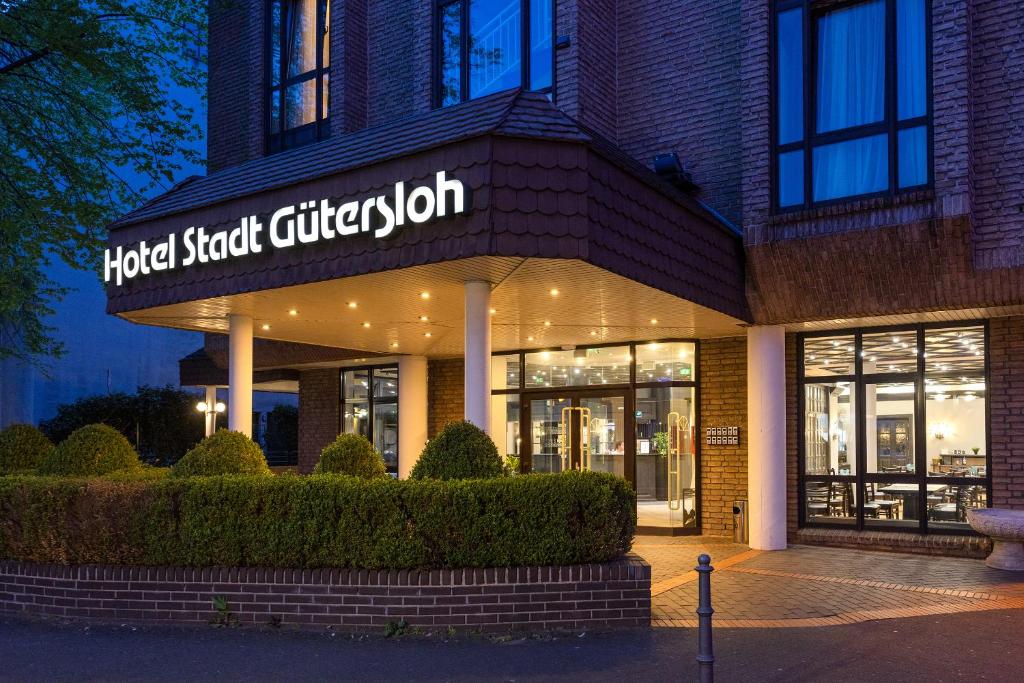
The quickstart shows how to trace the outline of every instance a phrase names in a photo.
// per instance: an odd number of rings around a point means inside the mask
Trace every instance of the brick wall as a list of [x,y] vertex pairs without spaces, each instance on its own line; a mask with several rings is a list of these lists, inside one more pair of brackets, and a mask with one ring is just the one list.
[[797,350],[797,338],[795,334],[787,334],[785,343],[786,365],[786,446],[787,536],[792,543],[798,529],[798,509],[799,505],[798,488],[798,423]]
[[265,96],[263,90],[264,0],[236,0],[232,2],[215,2],[210,4],[208,56],[207,167],[208,172],[240,164],[263,154],[263,117]]
[[971,103],[973,142],[975,217],[979,267],[1024,266],[1024,39],[1024,14],[1019,3],[1002,0],[974,0],[972,4]]
[[290,570],[284,569],[66,566],[0,562],[0,608],[2,612],[109,621],[210,623],[220,616],[212,606],[214,596],[224,596],[233,619],[242,624],[264,625],[278,623],[310,628],[328,626],[350,630],[381,631],[389,623],[404,620],[410,625],[427,629],[453,627],[469,631],[495,631],[650,625],[651,567],[633,555],[611,563],[550,567],[448,570]]
[[298,459],[299,471],[305,473],[311,471],[318,461],[321,450],[338,435],[340,428],[340,371],[336,368],[301,371],[299,381],[299,417],[298,432],[299,448]]
[[701,428],[721,426],[740,426],[740,446],[701,446],[701,515],[702,533],[709,535],[727,535],[732,533],[732,505],[734,500],[747,499],[747,426],[746,337],[724,339],[702,340],[700,347],[700,398]]
[[990,323],[990,382],[988,388],[993,489],[992,502],[995,507],[1024,509],[1024,317],[994,318]]
[[700,197],[733,222],[740,222],[741,122],[743,101],[740,88],[740,56],[744,38],[739,30],[741,3],[737,0],[703,0],[667,3],[659,0],[638,0],[618,3],[618,96],[617,141],[623,149],[648,166],[656,154],[675,151],[701,187]]
[[448,422],[464,420],[464,366],[462,357],[450,359],[437,359],[428,361],[428,438],[433,438]]

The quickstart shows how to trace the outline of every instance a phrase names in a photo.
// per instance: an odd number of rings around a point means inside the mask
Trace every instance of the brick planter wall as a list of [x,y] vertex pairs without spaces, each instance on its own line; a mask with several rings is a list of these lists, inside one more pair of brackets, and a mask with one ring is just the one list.
[[265,625],[280,619],[280,623],[305,627],[331,626],[349,630],[380,631],[390,622],[406,621],[410,626],[433,629],[453,627],[470,631],[639,626],[649,626],[651,611],[651,568],[642,559],[632,555],[610,563],[549,567],[417,571],[413,570],[312,570],[41,565],[8,561],[0,563],[0,611],[53,617],[153,623],[209,623],[219,617],[211,602],[215,596],[223,596],[234,619],[243,624]]

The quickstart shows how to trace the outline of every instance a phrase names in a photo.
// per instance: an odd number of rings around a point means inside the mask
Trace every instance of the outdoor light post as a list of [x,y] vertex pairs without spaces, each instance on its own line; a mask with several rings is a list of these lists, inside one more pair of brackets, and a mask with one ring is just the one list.
[[205,414],[205,436],[212,436],[216,430],[216,424],[217,414],[225,412],[227,406],[222,402],[208,399],[200,401],[196,404],[196,409]]

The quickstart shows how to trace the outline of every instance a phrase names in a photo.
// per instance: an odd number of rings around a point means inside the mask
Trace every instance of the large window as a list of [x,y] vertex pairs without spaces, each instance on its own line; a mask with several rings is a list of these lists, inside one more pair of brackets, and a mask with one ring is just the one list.
[[330,0],[271,0],[269,7],[268,36],[269,48],[267,126],[267,152],[272,153],[322,139],[330,133],[328,121],[330,44],[329,36],[330,16]]
[[801,519],[804,524],[926,531],[968,531],[967,509],[988,506],[990,486],[986,366],[987,330],[983,324],[959,327],[921,326],[803,335],[800,340],[799,379]]
[[521,86],[531,90],[551,92],[553,83],[554,43],[553,0],[436,0],[436,105],[446,106],[492,93]]
[[342,369],[342,417],[341,432],[361,434],[370,440],[378,451],[383,455],[388,471],[395,477],[398,472],[398,436],[399,432],[398,411],[398,366],[375,366]]
[[931,106],[929,78],[930,8],[929,0],[872,0],[840,3],[811,0],[776,0],[774,40],[774,206],[785,211],[854,197],[892,194],[929,185],[931,172],[929,153]]

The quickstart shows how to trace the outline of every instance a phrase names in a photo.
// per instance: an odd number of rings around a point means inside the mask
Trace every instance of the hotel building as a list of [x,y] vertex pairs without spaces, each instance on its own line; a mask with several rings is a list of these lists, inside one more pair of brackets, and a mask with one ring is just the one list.
[[395,476],[406,476],[427,440],[450,420],[468,419],[489,432],[501,453],[524,473],[577,468],[613,472],[634,483],[641,531],[677,534],[731,534],[735,501],[745,501],[750,545],[770,550],[795,541],[960,551],[972,542],[964,511],[975,506],[1024,507],[1024,47],[1020,8],[995,0],[379,0],[240,0],[212,6],[209,27],[208,174],[186,180],[111,225],[107,260],[108,312],[137,323],[208,332],[205,347],[181,361],[182,383],[226,388],[230,428],[250,431],[254,389],[299,393],[299,470],[310,471],[324,445],[341,432],[363,432],[377,445]]

